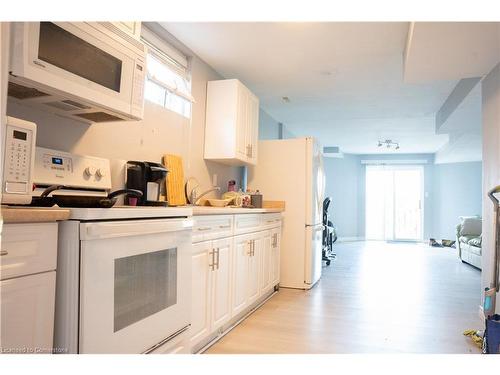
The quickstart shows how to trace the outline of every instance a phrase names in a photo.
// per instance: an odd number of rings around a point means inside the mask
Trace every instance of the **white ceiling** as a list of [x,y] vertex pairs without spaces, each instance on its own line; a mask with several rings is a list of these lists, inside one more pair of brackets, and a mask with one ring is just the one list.
[[[333,23],[162,23],[163,27],[226,78],[239,78],[260,98],[262,108],[276,120],[283,123],[295,135],[311,135],[317,137],[324,146],[340,146],[343,153],[367,153],[388,152],[376,146],[378,140],[391,139],[400,143],[400,153],[435,152],[447,142],[448,136],[444,134],[436,135],[434,129],[434,116],[456,84],[457,80],[444,81],[422,84],[403,83],[403,56],[410,23]],[[283,95],[290,97],[290,104],[282,101]]]
[[483,76],[492,70],[495,65],[500,61],[500,23],[496,22],[419,22],[411,24],[407,47],[405,51],[405,62],[404,77],[406,82],[421,83],[447,79],[457,79]]

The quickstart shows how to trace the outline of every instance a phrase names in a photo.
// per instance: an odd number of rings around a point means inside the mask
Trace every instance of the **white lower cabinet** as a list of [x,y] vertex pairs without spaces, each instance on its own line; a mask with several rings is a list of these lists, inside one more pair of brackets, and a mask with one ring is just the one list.
[[280,266],[281,232],[281,227],[271,229],[271,260],[270,264],[271,264],[270,270],[271,274],[271,286],[279,285],[280,275]]
[[233,277],[232,314],[235,315],[244,310],[248,301],[247,296],[248,280],[247,276],[248,262],[248,258],[250,255],[250,241],[251,235],[241,235],[234,238]]
[[[274,228],[263,227],[257,225],[253,228],[245,227],[245,231],[249,233],[194,243],[192,253],[192,310],[189,345],[192,351],[197,351],[230,322],[253,307],[273,290],[274,286],[279,283],[279,237],[281,229],[280,223],[276,222]],[[200,228],[217,228],[208,217],[195,217],[195,228],[197,219],[201,224]],[[235,216],[234,223],[242,222],[249,217]],[[231,229],[231,233],[239,232],[237,224]],[[206,229],[204,236],[210,236],[212,230]],[[213,217],[214,223],[221,218]]]
[[246,272],[248,281],[248,297],[247,304],[250,305],[256,301],[261,295],[261,289],[262,257],[265,241],[266,243],[266,237],[269,237],[269,231],[264,232],[258,232],[251,235],[250,243],[251,252],[248,258],[248,267]]
[[266,231],[263,237],[262,242],[262,265],[261,267],[262,271],[260,281],[260,289],[262,293],[270,289],[275,285],[271,283],[274,281],[273,274],[273,246],[272,248],[273,243],[272,238],[271,231]]
[[231,271],[232,269],[231,264],[233,249],[233,245],[232,238],[224,238],[226,239],[215,240],[212,245],[215,252],[215,268],[212,272],[212,296],[211,300],[212,304],[211,325],[212,331],[217,329],[227,322],[231,316],[231,277],[232,279]]
[[37,223],[5,224],[3,227],[0,256],[0,315],[1,319],[0,332],[0,353],[24,354],[35,353],[51,353],[53,349],[54,315],[55,307],[55,294],[58,224],[54,223]]
[[55,289],[56,271],[37,274],[0,281],[1,299],[1,341],[0,348],[3,354],[52,353],[55,298]]
[[231,315],[231,260],[233,243],[231,238],[217,240],[200,242],[193,245],[192,266],[192,284],[191,331],[190,346],[195,346],[212,332],[216,330],[230,319]]
[[191,325],[190,330],[191,336],[190,341],[191,345],[195,345],[210,333],[210,294],[212,279],[212,271],[210,265],[212,254],[212,240],[193,244],[192,253],[192,286],[191,309]]

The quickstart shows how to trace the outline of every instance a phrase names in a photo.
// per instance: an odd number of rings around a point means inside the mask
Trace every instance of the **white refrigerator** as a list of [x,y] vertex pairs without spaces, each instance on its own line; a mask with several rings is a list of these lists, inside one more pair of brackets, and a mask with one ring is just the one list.
[[313,137],[279,140],[269,140],[259,141],[258,147],[259,157],[257,165],[248,168],[248,188],[252,190],[258,189],[263,195],[263,200],[284,200],[286,204],[283,219],[280,270],[280,286],[289,288],[306,289],[311,289],[321,277],[322,263],[322,209],[325,181],[322,156],[320,147]]

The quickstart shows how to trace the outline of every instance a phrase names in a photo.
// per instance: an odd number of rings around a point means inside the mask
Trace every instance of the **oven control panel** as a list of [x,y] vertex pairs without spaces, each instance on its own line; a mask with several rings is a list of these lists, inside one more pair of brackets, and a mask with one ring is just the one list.
[[82,189],[88,189],[111,190],[111,181],[110,164],[108,159],[78,155],[52,149],[36,147],[35,160],[34,181],[35,185],[52,185],[57,184]]

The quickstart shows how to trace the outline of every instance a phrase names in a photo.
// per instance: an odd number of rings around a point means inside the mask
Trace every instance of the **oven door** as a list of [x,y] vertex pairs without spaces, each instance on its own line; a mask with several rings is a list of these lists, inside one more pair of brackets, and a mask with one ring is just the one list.
[[169,337],[189,326],[190,320],[191,271],[190,262],[191,234],[192,219],[157,219],[153,220],[141,220],[82,223],[80,227],[81,247],[79,353],[143,353]]

